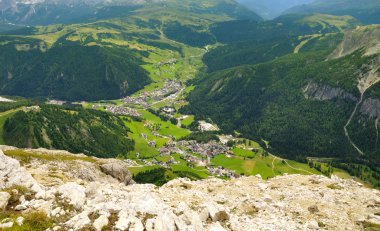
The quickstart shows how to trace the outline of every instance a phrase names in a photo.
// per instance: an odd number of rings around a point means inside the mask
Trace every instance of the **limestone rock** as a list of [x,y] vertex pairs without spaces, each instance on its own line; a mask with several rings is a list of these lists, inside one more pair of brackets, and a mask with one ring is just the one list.
[[25,168],[21,167],[19,161],[6,156],[0,149],[0,189],[8,188],[14,186],[23,186],[37,193],[42,190],[42,188]]
[[102,215],[94,221],[93,226],[94,227],[96,231],[100,231],[105,227],[107,226],[109,221],[107,216],[106,215]]
[[13,220],[9,219],[5,219],[1,221],[0,225],[0,229],[7,229],[12,228],[14,224]]
[[19,204],[21,205],[17,205],[14,209],[16,211],[22,211],[28,209],[28,206],[24,204]]
[[[208,214],[210,218],[211,218],[213,222],[222,221],[224,221],[229,220],[229,216],[227,212],[224,208],[213,203],[208,203],[206,204],[205,205],[206,211],[208,211]],[[204,220],[204,217],[203,218]]]
[[10,198],[11,197],[9,193],[5,192],[0,192],[0,211],[4,210],[8,204],[8,202]]
[[18,226],[22,226],[24,222],[25,219],[22,217],[18,217],[16,220],[16,222]]
[[307,224],[307,228],[313,230],[317,230],[319,229],[319,225],[317,221],[313,220],[314,221],[309,221]]
[[[0,162],[0,176],[5,177],[0,179],[0,186],[8,185],[8,180],[33,187],[38,182],[42,182],[44,186],[31,198],[27,195],[19,200],[20,205],[28,208],[22,212],[24,217],[31,211],[43,211],[56,221],[49,231],[91,229],[100,230],[105,226],[111,230],[148,231],[204,231],[208,230],[219,231],[231,230],[244,231],[279,230],[283,231],[306,230],[360,230],[367,227],[378,227],[380,223],[379,211],[380,205],[380,191],[373,189],[369,189],[351,180],[344,180],[334,176],[330,178],[323,176],[289,175],[278,176],[265,181],[258,177],[242,177],[228,181],[214,178],[197,181],[186,179],[176,179],[160,187],[149,184],[138,184],[124,185],[128,179],[128,174],[122,163],[118,169],[113,166],[120,160],[97,160],[82,164],[82,160],[66,163],[32,160],[33,164],[24,168],[20,167],[18,162],[1,154],[0,159],[5,161],[10,165],[14,164],[12,169]],[[62,179],[54,182],[43,180],[49,177],[52,165],[55,173],[62,173]],[[22,224],[21,219],[2,220],[0,227]],[[105,168],[109,170],[112,177],[100,171],[99,165],[113,164]],[[25,173],[29,179],[27,182],[14,174]],[[340,190],[331,189],[331,185],[338,185]],[[95,171],[93,177],[87,176],[90,171]],[[80,171],[75,168],[88,168]],[[31,178],[31,171],[36,179]],[[3,198],[9,197],[2,193]],[[73,205],[67,207],[65,203]]]
[[226,231],[226,229],[221,226],[219,222],[213,225],[209,228],[209,231]]
[[88,212],[83,212],[75,216],[65,223],[65,225],[75,230],[79,230],[91,224],[91,221],[88,216]]
[[122,163],[123,162],[115,162],[113,163],[107,163],[100,166],[101,170],[106,174],[111,176],[117,179],[126,185],[133,183],[132,176],[128,169],[127,170],[127,165]]
[[64,198],[68,199],[70,204],[74,206],[74,207],[78,209],[82,208],[85,203],[86,199],[85,189],[84,187],[72,182],[68,183],[67,183],[61,186],[57,189],[58,193],[60,193]]

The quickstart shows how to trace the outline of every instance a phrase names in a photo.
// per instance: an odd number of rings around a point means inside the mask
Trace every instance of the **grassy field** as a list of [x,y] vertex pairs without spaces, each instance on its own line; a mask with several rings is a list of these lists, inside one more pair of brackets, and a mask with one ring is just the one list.
[[236,148],[236,147],[232,150],[236,156],[244,157],[248,157],[253,158],[256,156],[256,153],[252,151],[240,148]]
[[138,111],[142,114],[142,118],[147,122],[151,123],[152,125],[155,124],[159,124],[160,128],[158,129],[158,133],[164,136],[172,136],[176,139],[178,139],[182,138],[187,135],[190,134],[190,131],[186,129],[180,128],[175,125],[174,125],[168,121],[162,121],[160,118],[145,110],[140,110]]
[[179,171],[190,172],[194,174],[199,176],[199,178],[206,178],[210,176],[210,175],[205,167],[188,167],[186,161],[181,159],[180,156],[182,155],[178,154],[172,154],[173,158],[180,164],[176,164],[172,166],[172,170],[175,171]]
[[[136,153],[140,153],[140,157],[147,158],[151,158],[156,156],[160,153],[156,150],[166,144],[170,139],[165,137],[171,136],[175,138],[175,139],[179,139],[191,133],[186,129],[180,128],[174,125],[167,121],[162,121],[160,118],[145,110],[138,110],[142,115],[142,121],[124,120],[125,125],[130,128],[131,132],[129,133],[129,137],[135,141],[135,150],[127,157],[132,158],[136,158]],[[152,130],[145,124],[158,127],[157,132],[164,137],[158,137],[152,134]],[[148,140],[156,142],[156,148],[148,145],[148,141],[143,138],[142,134],[146,135]]]
[[182,124],[185,126],[189,126],[190,124],[194,122],[195,118],[193,115],[191,115],[187,117],[181,121],[181,125]]
[[96,162],[96,159],[95,159],[91,157],[84,157],[72,155],[68,155],[62,154],[64,155],[56,154],[58,155],[45,154],[29,151],[24,150],[20,149],[15,149],[17,150],[12,150],[4,151],[4,154],[11,157],[19,160],[22,162],[28,162],[32,158],[45,160],[50,161],[74,161],[79,160],[89,162]]
[[137,173],[148,171],[150,170],[159,168],[159,166],[143,166],[139,167],[128,167],[128,170],[134,175],[139,174]]
[[[250,175],[254,175],[259,174],[265,179],[286,173],[291,174],[311,174],[309,173],[318,174],[322,174],[315,169],[311,169],[307,164],[298,163],[293,161],[287,161],[289,165],[284,162],[280,159],[270,156],[263,157],[263,156],[258,154],[252,158],[248,158],[241,156],[234,156],[230,158],[223,155],[217,155],[212,159],[212,163],[216,166],[221,166],[228,169],[235,170],[239,174]],[[241,150],[238,151],[241,152]]]

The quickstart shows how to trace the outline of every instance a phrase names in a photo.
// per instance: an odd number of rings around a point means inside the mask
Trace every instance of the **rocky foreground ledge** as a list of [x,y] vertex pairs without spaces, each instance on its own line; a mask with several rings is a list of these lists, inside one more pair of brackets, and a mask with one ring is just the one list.
[[[17,230],[26,225],[31,230],[99,230],[170,231],[198,231],[205,230],[216,231],[231,230],[242,231],[265,230],[380,230],[380,191],[363,187],[360,183],[335,177],[292,175],[281,176],[265,181],[258,177],[247,177],[226,181],[214,178],[201,181],[191,181],[187,179],[176,179],[161,187],[150,185],[134,184],[128,172],[123,166],[123,162],[117,160],[89,161],[66,158],[56,162],[48,158],[30,159],[21,166],[20,162],[5,155],[0,150],[0,224],[0,230]],[[58,180],[52,181],[54,175],[58,175]]]

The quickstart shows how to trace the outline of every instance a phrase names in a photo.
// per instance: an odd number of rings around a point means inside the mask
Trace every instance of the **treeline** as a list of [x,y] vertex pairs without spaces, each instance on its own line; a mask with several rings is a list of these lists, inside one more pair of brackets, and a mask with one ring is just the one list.
[[205,132],[194,132],[180,139],[183,140],[194,140],[198,142],[199,143],[207,143],[211,141],[219,141],[218,133],[216,132],[207,131]]
[[4,112],[10,110],[18,108],[25,106],[29,106],[33,104],[34,103],[30,100],[25,99],[16,97],[17,98],[12,97],[13,100],[16,100],[13,102],[0,102],[0,112]]
[[346,171],[351,175],[356,177],[368,183],[377,188],[380,188],[380,168],[374,164],[372,164],[360,162],[354,163],[356,162],[347,162],[340,160],[338,161],[336,160],[331,162],[331,165],[337,168],[338,168],[342,169]]
[[14,115],[6,120],[4,126],[4,132],[3,136],[6,144],[23,148],[36,148],[40,147],[67,150],[74,153],[86,153],[84,154],[100,157],[115,157],[119,155],[124,155],[134,149],[134,142],[128,138],[128,132],[129,130],[119,118],[104,112],[71,107],[68,109],[62,107],[54,106],[42,105],[40,109],[36,109],[28,112],[22,111],[18,112]]

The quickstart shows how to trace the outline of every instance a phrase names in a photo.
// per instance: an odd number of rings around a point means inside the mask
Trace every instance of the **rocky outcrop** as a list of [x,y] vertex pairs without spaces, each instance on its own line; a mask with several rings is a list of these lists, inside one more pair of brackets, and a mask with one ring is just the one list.
[[[61,185],[72,181],[80,183],[84,182],[117,183],[121,182],[127,185],[133,183],[132,177],[128,169],[128,164],[121,160],[115,159],[101,159],[93,157],[89,157],[82,154],[73,154],[66,151],[58,150],[51,150],[40,148],[38,149],[25,149],[24,151],[38,158],[29,158],[23,167],[34,176],[34,177],[41,185],[51,187],[49,186]],[[10,146],[0,146],[0,149],[7,151],[14,151],[18,149]],[[1,177],[0,179],[0,188],[1,186]]]
[[365,100],[364,100],[360,108],[361,115],[362,114],[367,116],[371,119],[380,119],[380,101],[379,99],[369,98]]
[[339,88],[335,88],[328,85],[325,85],[317,83],[313,81],[309,81],[309,82],[303,89],[304,97],[307,99],[312,99],[321,101],[337,99],[343,99],[356,102],[358,99],[353,95],[344,91],[343,89]]
[[109,163],[104,164],[100,166],[101,170],[108,175],[109,175],[117,179],[121,182],[127,185],[134,183],[132,179],[132,176],[128,169],[128,165],[120,161],[119,162]]
[[[50,230],[101,230],[106,227],[112,230],[157,231],[194,231],[213,230],[217,231],[230,230],[243,231],[272,230],[363,230],[367,227],[372,227],[379,223],[378,212],[380,208],[380,191],[363,187],[360,183],[350,180],[344,180],[337,177],[328,178],[323,176],[313,175],[285,175],[273,178],[267,181],[262,180],[260,176],[243,177],[227,181],[222,179],[212,178],[200,181],[191,181],[187,179],[175,179],[160,187],[148,184],[135,184],[127,185],[117,180],[106,183],[102,181],[88,181],[70,178],[71,182],[57,183],[50,186],[46,185],[42,186],[35,179],[34,181],[42,190],[33,197],[25,197],[13,206],[25,206],[22,214],[27,214],[33,211],[42,211],[50,216],[54,223]],[[22,222],[15,219],[9,219],[0,222],[0,227],[12,226]],[[19,163],[8,157],[3,158],[10,162]],[[14,171],[19,172],[22,167],[16,165]],[[28,183],[29,189],[36,186]],[[36,176],[39,180],[45,175]],[[41,171],[37,174],[46,174]],[[0,174],[4,174],[1,169]],[[25,173],[30,174],[24,169]],[[16,209],[7,207],[11,210]]]
[[2,189],[11,187],[17,185],[26,187],[37,193],[41,191],[41,187],[26,169],[20,166],[20,163],[16,160],[9,157],[5,156],[3,152],[0,149],[0,190]]

